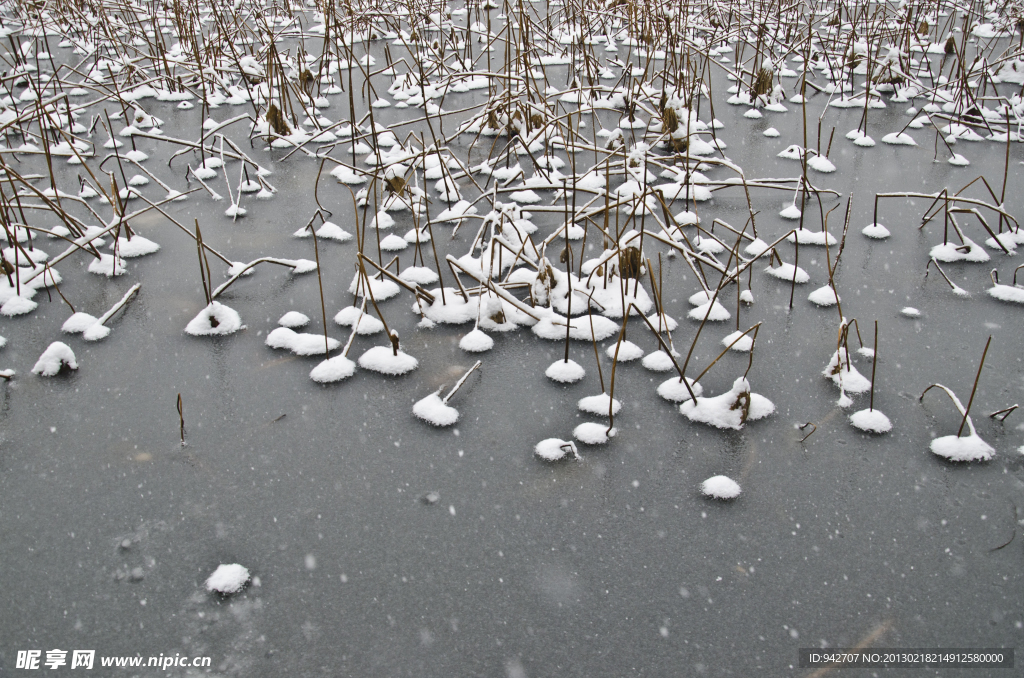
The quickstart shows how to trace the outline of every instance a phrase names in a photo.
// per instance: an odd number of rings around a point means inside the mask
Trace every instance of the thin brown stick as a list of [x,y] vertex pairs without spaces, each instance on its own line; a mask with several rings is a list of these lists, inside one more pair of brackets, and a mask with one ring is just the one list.
[[959,438],[961,436],[963,428],[966,423],[977,389],[978,384],[989,346],[993,337],[990,335],[987,341],[979,366],[966,409],[965,409],[958,433]]

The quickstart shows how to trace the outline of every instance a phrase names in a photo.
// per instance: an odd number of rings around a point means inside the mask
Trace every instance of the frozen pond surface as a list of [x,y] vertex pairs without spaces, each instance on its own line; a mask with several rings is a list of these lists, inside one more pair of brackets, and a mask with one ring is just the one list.
[[[0,387],[0,570],[3,574],[0,663],[13,671],[16,650],[95,649],[98,655],[212,656],[212,676],[402,676],[795,675],[800,647],[1014,647],[1023,635],[1020,506],[1024,505],[1024,434],[1019,411],[1002,423],[985,415],[1024,400],[1022,306],[989,298],[990,268],[1007,284],[1020,260],[990,249],[991,262],[942,264],[947,276],[971,295],[960,298],[926,262],[943,237],[942,216],[918,230],[928,199],[883,200],[878,218],[893,234],[882,242],[863,237],[877,192],[956,190],[977,176],[1002,177],[1005,146],[991,141],[956,144],[970,167],[932,161],[935,130],[908,130],[920,146],[857,147],[842,136],[861,119],[857,109],[829,111],[822,135],[834,125],[833,173],[812,178],[842,196],[822,199],[838,238],[847,197],[854,195],[849,232],[835,280],[847,318],[857,317],[867,347],[877,318],[880,342],[874,402],[894,423],[889,435],[865,435],[848,424],[848,414],[867,407],[867,393],[842,410],[837,387],[821,375],[835,349],[840,314],[806,299],[829,279],[825,248],[801,245],[798,264],[812,279],[794,290],[754,266],[753,305],[741,307],[740,329],[762,322],[748,379],[777,408],[773,415],[729,432],[690,422],[655,390],[671,374],[647,371],[637,361],[616,366],[617,435],[605,446],[578,445],[582,460],[547,464],[534,457],[534,446],[546,437],[569,439],[578,423],[604,420],[577,411],[576,400],[602,392],[591,343],[573,340],[569,355],[588,371],[582,382],[564,387],[544,377],[545,368],[563,356],[563,343],[539,339],[527,328],[492,334],[494,348],[481,356],[458,348],[473,323],[421,329],[408,292],[379,305],[419,368],[409,376],[385,377],[361,369],[341,383],[321,387],[308,377],[321,356],[299,357],[264,345],[281,315],[297,310],[313,320],[302,332],[323,332],[317,277],[265,266],[218,297],[240,314],[246,329],[228,337],[196,338],[182,331],[205,305],[193,240],[154,212],[132,220],[136,232],[161,244],[159,253],[126,261],[127,275],[110,279],[89,273],[85,255],[61,263],[62,289],[79,310],[99,316],[141,280],[142,290],[110,324],[112,335],[96,344],[60,332],[70,312],[54,291],[32,315],[2,319],[0,365],[18,374]],[[184,225],[198,218],[206,242],[240,262],[267,256],[314,260],[313,240],[291,237],[311,217],[318,164],[257,140],[247,152],[269,170],[278,195],[266,202],[243,198],[249,215],[233,223],[205,192],[163,208]],[[799,106],[751,120],[720,96],[714,102],[728,156],[752,177],[797,177],[801,163],[776,157],[786,146],[803,143]],[[957,433],[961,418],[944,395],[923,390],[940,381],[967,402],[987,337],[993,337],[970,413],[979,435],[997,451],[990,462],[954,465],[929,452],[931,438]],[[673,341],[684,357],[698,327],[686,299],[700,288],[685,261],[652,241],[644,252],[662,265],[665,311],[680,322]],[[349,333],[330,319],[348,305],[357,245],[321,240],[319,252],[329,335],[344,343]],[[450,402],[462,415],[452,428],[436,429],[413,416],[413,403],[458,379],[479,357],[483,363]],[[753,191],[759,236],[771,243],[794,226],[776,214],[793,201],[791,193]],[[727,189],[697,207],[705,228],[714,217],[739,226],[748,218],[742,190]],[[324,171],[318,194],[332,221],[355,234],[351,196]],[[222,563],[242,563],[255,579],[240,593],[225,599],[206,592],[206,579]],[[43,349],[58,339],[73,347],[80,368],[48,379],[30,374]],[[695,376],[717,356],[736,319],[705,325],[687,373]],[[731,353],[701,380],[706,396],[725,392],[747,368],[747,355]],[[191,138],[201,114],[146,100],[169,136]],[[182,190],[184,161],[168,170],[166,144],[141,138],[136,146],[153,157],[147,169]],[[871,112],[869,131],[878,139],[908,123],[904,103]],[[439,255],[466,253],[477,221],[450,240],[451,226],[433,226]],[[1006,211],[1022,215],[1019,144],[1010,148]],[[702,481],[726,474],[743,488],[731,503],[702,497]],[[649,353],[659,344],[640,322],[630,321],[627,337]],[[388,342],[381,334],[355,338],[350,358]],[[609,379],[615,336],[599,343],[604,381]],[[541,237],[562,223],[560,214],[537,214]],[[60,163],[58,182],[71,187],[79,170]],[[340,121],[347,104],[342,94],[323,113]],[[179,445],[178,393],[182,399],[188,446]],[[806,203],[807,227],[820,230],[817,203]],[[622,112],[598,111],[602,126],[613,128]],[[736,314],[735,287],[726,287],[722,304]],[[412,226],[407,212],[395,214],[399,236]],[[825,99],[818,94],[806,112],[815,121]],[[388,126],[403,118],[386,108],[377,119]],[[854,357],[859,372],[870,377],[871,359]],[[211,260],[215,285],[224,280],[224,265]],[[35,156],[24,165],[45,174],[45,161]],[[466,135],[451,147],[465,154],[473,137]],[[792,263],[795,248],[783,242],[779,253]],[[468,92],[462,106],[487,98]],[[585,257],[601,253],[595,237]]]

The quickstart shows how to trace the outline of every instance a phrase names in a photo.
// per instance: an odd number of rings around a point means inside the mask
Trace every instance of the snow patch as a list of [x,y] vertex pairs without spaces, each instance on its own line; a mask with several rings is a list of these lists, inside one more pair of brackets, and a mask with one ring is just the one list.
[[187,324],[185,332],[193,336],[223,336],[231,334],[243,328],[239,314],[232,309],[214,300]]
[[324,335],[305,333],[297,333],[288,327],[278,327],[268,334],[265,341],[266,345],[272,348],[287,349],[297,355],[303,356],[324,354],[339,347],[341,342],[332,338],[325,339]]
[[413,413],[421,419],[435,426],[440,427],[449,426],[457,422],[460,415],[456,409],[447,405],[440,396],[439,393],[433,393],[416,402],[413,407]]
[[210,576],[205,582],[205,586],[208,591],[226,595],[233,594],[241,591],[251,578],[249,570],[240,564],[221,564]]
[[889,418],[879,410],[866,409],[854,413],[849,417],[851,425],[863,431],[880,434],[888,432],[892,429],[892,424]]
[[973,432],[969,435],[959,437],[955,435],[950,435],[936,438],[931,441],[930,448],[933,453],[952,461],[964,462],[971,461],[988,461],[994,456],[995,450]]
[[610,409],[609,405],[611,401],[611,411],[612,415],[617,414],[621,408],[621,402],[616,399],[611,399],[609,395],[604,392],[598,395],[585,397],[578,401],[578,407],[581,411],[597,415],[602,415],[607,416]]
[[581,442],[588,445],[598,445],[607,443],[618,431],[614,428],[609,429],[607,425],[591,422],[586,422],[577,426],[573,432],[574,437]]
[[738,483],[726,476],[722,475],[718,475],[707,479],[701,484],[701,493],[708,497],[723,500],[729,500],[734,499],[739,496],[741,492],[741,488]]
[[418,365],[417,359],[400,350],[395,354],[391,346],[377,346],[369,349],[358,359],[359,366],[365,369],[387,375],[397,376],[405,374],[415,369]]
[[563,360],[559,360],[551,364],[544,373],[549,379],[561,383],[574,383],[580,380],[585,376],[585,372],[584,368],[571,359],[567,361]]
[[534,449],[535,455],[546,461],[558,461],[570,455],[576,460],[580,459],[575,443],[571,441],[566,441],[556,438],[548,438],[537,443]]
[[748,421],[752,421],[766,417],[774,412],[775,406],[770,400],[758,394],[750,392],[749,382],[745,378],[741,377],[736,379],[730,390],[718,396],[710,397],[698,397],[696,401],[688,400],[680,404],[680,412],[690,420],[710,425],[722,429],[740,429]]
[[354,374],[356,367],[355,363],[342,354],[328,359],[327,359],[318,364],[310,373],[310,378],[319,383],[334,383],[346,379]]
[[883,239],[887,238],[891,235],[889,230],[881,224],[873,223],[862,229],[862,234],[870,238],[877,239]]
[[278,321],[278,325],[284,327],[293,329],[305,326],[310,322],[310,318],[304,314],[296,311],[290,311],[283,315]]
[[71,348],[62,342],[57,341],[52,343],[43,353],[33,367],[32,372],[38,375],[48,377],[57,375],[65,364],[69,369],[77,370],[79,365]]

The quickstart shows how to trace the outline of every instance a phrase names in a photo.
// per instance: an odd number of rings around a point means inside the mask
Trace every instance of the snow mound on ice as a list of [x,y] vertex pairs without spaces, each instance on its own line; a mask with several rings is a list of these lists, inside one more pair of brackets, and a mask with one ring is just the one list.
[[867,432],[876,433],[886,433],[892,429],[892,424],[889,418],[879,410],[865,409],[850,415],[850,422],[854,427]]
[[742,331],[736,330],[722,339],[722,344],[730,348],[730,350],[741,352],[749,352],[753,345],[753,337],[749,334],[744,335]]
[[283,315],[278,321],[278,325],[288,328],[297,328],[305,326],[310,322],[310,318],[301,312],[291,311]]
[[287,327],[278,327],[268,334],[265,343],[272,348],[285,348],[298,355],[303,356],[323,354],[339,347],[341,342],[332,338],[327,338],[325,347],[325,339],[323,335],[304,333],[297,333]]
[[574,383],[585,377],[585,372],[584,368],[574,361],[558,360],[550,365],[544,373],[548,378],[560,383]]
[[120,237],[116,239],[115,243],[110,244],[112,249],[116,246],[117,251],[122,258],[132,258],[147,255],[155,252],[160,249],[160,245],[148,239],[138,235],[133,235],[131,239]]
[[702,321],[707,317],[707,321],[716,321],[714,322],[729,320],[731,316],[730,312],[716,300],[712,302],[707,302],[692,309],[687,313],[690,319]]
[[822,246],[827,245],[832,246],[838,243],[835,237],[823,231],[812,231],[809,229],[804,228],[795,230],[785,238],[789,242],[799,242],[799,244],[814,245]]
[[383,323],[378,319],[364,312],[360,309],[354,306],[350,306],[343,309],[336,314],[334,318],[334,322],[341,326],[353,327],[357,325],[356,332],[359,335],[370,335],[378,333],[384,329]]
[[951,242],[934,246],[930,251],[930,256],[939,261],[945,263],[964,261],[975,263],[983,263],[989,261],[990,257],[984,249],[968,238],[964,237],[964,244],[959,246]]
[[457,422],[460,416],[458,410],[447,405],[439,395],[438,393],[433,393],[416,402],[413,407],[413,413],[421,419],[435,426],[442,427],[449,426]]
[[994,456],[995,450],[979,437],[975,432],[970,435],[959,437],[955,435],[950,435],[936,438],[931,441],[930,448],[933,453],[952,461],[988,461]]
[[416,369],[419,360],[399,350],[396,356],[391,346],[378,346],[368,349],[358,360],[359,366],[365,369],[387,375],[402,375]]
[[609,358],[616,359],[616,347],[618,346],[617,360],[620,362],[629,362],[640,358],[644,355],[644,351],[637,344],[627,340],[622,342],[610,345],[606,350],[606,354]]
[[891,234],[887,228],[881,224],[876,223],[872,223],[862,229],[862,234],[873,239],[883,239],[888,238]]
[[546,461],[558,461],[570,455],[576,459],[580,458],[575,445],[572,441],[566,441],[556,438],[549,438],[538,442],[534,449],[535,455]]
[[802,284],[808,282],[810,278],[807,272],[803,269],[788,263],[784,263],[776,267],[769,267],[765,269],[767,273],[781,280],[788,282],[794,282],[794,276],[796,284]]
[[869,391],[871,387],[871,381],[866,378],[852,365],[846,348],[842,347],[833,354],[827,367],[822,373],[825,377],[830,379],[845,392],[856,394]]
[[354,362],[343,355],[340,355],[327,359],[318,364],[310,373],[310,378],[319,383],[334,383],[345,379],[353,375],[356,367]]
[[621,408],[621,403],[618,399],[613,400],[605,393],[592,396],[584,397],[578,401],[578,407],[581,411],[597,415],[603,415],[607,416],[609,412],[609,402],[612,400],[611,410],[613,415],[618,413]]
[[721,429],[741,429],[745,422],[763,418],[773,413],[776,407],[770,400],[758,394],[750,392],[749,382],[741,376],[734,383],[730,390],[718,396],[710,397],[698,397],[695,404],[691,399],[681,404],[680,412],[690,420],[708,424]]
[[484,332],[478,329],[475,329],[460,339],[459,346],[462,350],[473,353],[485,352],[494,347],[494,340]]
[[97,318],[89,314],[82,312],[76,312],[64,322],[61,328],[63,332],[71,334],[81,333],[97,322]]
[[38,375],[47,377],[54,376],[60,372],[62,366],[66,365],[73,370],[78,370],[78,363],[74,354],[70,347],[63,343],[58,341],[53,343],[46,349],[32,368],[32,372]]
[[1024,304],[1024,287],[1006,285],[1002,284],[997,284],[987,290],[987,293],[994,298],[1002,301],[1019,303]]
[[193,336],[222,336],[231,334],[243,328],[238,312],[214,300],[187,324],[185,332]]
[[126,268],[121,256],[117,256],[109,254],[101,254],[99,259],[93,259],[88,266],[88,271],[92,273],[112,277],[120,276],[126,272]]
[[325,222],[316,232],[317,238],[334,240],[338,242],[346,242],[352,239],[352,235],[333,222]]
[[[671,402],[682,402],[690,399],[690,393],[680,377],[672,377],[658,386],[657,392],[662,398]],[[702,386],[697,382],[687,377],[686,379],[695,397],[699,397],[703,392]]]
[[654,372],[666,372],[672,370],[674,366],[672,359],[664,350],[658,350],[645,355],[642,361],[642,365],[647,369]]
[[739,496],[741,492],[741,487],[735,481],[728,477],[723,475],[719,475],[706,479],[701,485],[701,492],[707,497],[724,500],[730,500]]
[[830,307],[838,304],[839,298],[834,289],[829,285],[825,285],[811,292],[808,296],[809,301],[821,307]]
[[240,564],[221,564],[205,582],[205,586],[208,591],[227,595],[239,592],[249,581],[251,577],[249,570]]
[[617,431],[614,427],[609,431],[608,426],[598,423],[590,422],[586,422],[577,426],[573,432],[574,437],[581,442],[588,445],[597,445],[607,443],[609,439],[615,436]]

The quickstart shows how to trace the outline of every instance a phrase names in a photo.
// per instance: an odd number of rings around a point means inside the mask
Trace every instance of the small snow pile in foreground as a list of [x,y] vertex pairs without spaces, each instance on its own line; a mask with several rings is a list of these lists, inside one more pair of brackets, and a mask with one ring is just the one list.
[[615,436],[618,431],[614,428],[610,428],[603,424],[591,422],[586,422],[577,426],[574,430],[573,434],[576,439],[585,444],[592,445],[606,444],[609,439]]
[[81,312],[75,312],[65,321],[61,328],[63,332],[71,334],[81,333],[88,329],[97,322],[97,318],[87,313]]
[[800,219],[801,215],[801,211],[794,203],[788,206],[779,212],[779,216],[785,219],[794,220]]
[[160,245],[148,239],[138,235],[133,235],[130,239],[125,237],[119,237],[110,245],[111,249],[115,248],[121,257],[126,258],[131,258],[143,256],[154,253],[160,249]]
[[99,259],[93,259],[88,266],[88,271],[92,273],[109,277],[114,277],[122,275],[127,271],[122,257],[109,254],[101,254]]
[[462,338],[458,344],[463,351],[475,353],[480,352],[485,352],[493,348],[494,342],[492,338],[484,332],[477,328],[473,330]]
[[838,243],[835,237],[824,231],[818,232],[804,228],[795,229],[786,239],[789,242],[798,242],[801,244],[823,246],[827,245],[832,246]]
[[708,321],[715,322],[729,320],[731,316],[730,312],[716,300],[712,302],[708,302],[691,309],[688,313],[688,317],[694,320],[703,321],[706,317]]
[[870,238],[877,239],[883,239],[888,238],[891,234],[887,228],[881,224],[876,223],[872,223],[862,229],[862,234]]
[[872,383],[866,378],[852,365],[848,352],[844,346],[834,352],[826,369],[822,372],[823,376],[832,380],[835,384],[846,392],[857,394],[869,391]]
[[935,246],[930,250],[929,256],[943,263],[949,263],[963,261],[978,263],[988,262],[991,259],[987,252],[981,247],[965,236],[963,239],[963,245],[958,246],[950,242]]
[[788,282],[794,282],[797,284],[804,284],[810,280],[809,274],[803,269],[787,263],[783,263],[776,267],[769,267],[764,270],[775,278]]
[[551,438],[540,441],[535,447],[535,454],[542,459],[546,461],[558,461],[570,455],[577,460],[581,458],[577,451],[575,444],[571,441],[566,441],[556,438]]
[[606,355],[612,359],[616,359],[620,362],[630,362],[643,357],[644,353],[643,349],[631,341],[625,340],[611,345],[606,350]]
[[301,312],[295,311],[289,311],[282,316],[278,321],[278,324],[283,327],[294,329],[305,326],[310,322],[310,318]]
[[977,435],[972,425],[970,435],[963,436],[949,435],[936,438],[931,441],[930,448],[933,453],[949,460],[962,462],[971,461],[988,461],[994,456],[995,450]]
[[75,356],[71,348],[62,342],[57,341],[52,343],[42,354],[32,369],[32,372],[41,376],[48,377],[57,375],[60,371],[62,366],[66,365],[73,370],[78,370],[78,364]]
[[892,133],[884,135],[882,138],[883,143],[894,145],[917,146],[916,142],[910,135],[905,132],[901,132],[897,133]]
[[892,428],[892,424],[889,418],[879,410],[865,409],[850,415],[850,422],[854,427],[867,432],[879,434],[889,432]]
[[359,366],[365,369],[383,374],[396,376],[408,373],[418,366],[417,359],[399,350],[396,355],[391,346],[378,346],[368,349],[358,360]]
[[581,411],[597,415],[608,415],[610,408],[612,415],[617,414],[621,408],[621,402],[616,399],[612,399],[607,393],[602,393],[597,395],[585,397],[578,401],[578,407]]
[[1001,284],[996,283],[986,291],[993,298],[1003,301],[1024,304],[1024,287]]
[[827,173],[835,172],[836,168],[835,165],[827,158],[823,156],[817,155],[808,160],[807,165],[818,172]]
[[334,322],[341,326],[355,327],[356,333],[362,336],[375,334],[383,330],[384,326],[380,320],[366,313],[363,309],[354,306],[350,306],[343,309],[336,314],[334,318]]
[[266,344],[273,348],[286,348],[297,355],[303,356],[312,355],[320,355],[337,348],[341,345],[338,340],[331,338],[325,339],[323,335],[304,333],[297,333],[287,327],[279,327],[267,334]]
[[455,395],[474,371],[481,367],[482,361],[478,360],[472,367],[463,374],[449,393],[444,398],[440,396],[443,386],[433,393],[415,403],[412,412],[421,419],[435,426],[442,427],[449,426],[457,422],[460,416],[458,410],[448,405],[449,400]]
[[741,352],[749,352],[753,346],[753,339],[750,335],[738,330],[724,337],[721,343],[731,350]]
[[334,240],[338,242],[346,242],[352,239],[352,235],[336,224],[329,222],[324,222],[320,229],[316,231],[317,238]]
[[723,429],[740,429],[746,421],[751,421],[763,418],[773,413],[775,409],[774,404],[763,396],[750,392],[750,385],[746,378],[740,377],[734,383],[730,390],[718,396],[710,397],[697,397],[696,402],[689,400],[680,405],[680,412],[690,420],[708,424]]
[[723,475],[718,475],[707,479],[701,485],[701,490],[704,495],[711,498],[726,500],[734,499],[740,495],[741,491],[741,487],[735,481],[728,477]]
[[555,362],[550,365],[544,373],[551,380],[561,383],[574,383],[585,377],[585,372],[584,368],[574,361],[570,360],[566,361],[563,359]]
[[416,402],[413,407],[413,413],[421,419],[435,426],[442,427],[449,426],[457,422],[460,415],[457,409],[446,404],[440,396],[438,391]]
[[35,310],[39,304],[24,296],[12,295],[0,306],[0,313],[8,317],[12,317],[29,313]]
[[355,363],[349,359],[343,354],[327,359],[318,364],[310,373],[310,378],[314,381],[325,384],[341,381],[353,375],[355,371],[356,367]]
[[658,372],[666,372],[674,369],[674,364],[671,357],[663,350],[658,350],[645,355],[642,361],[642,366],[651,371]]
[[[972,420],[960,400],[952,390],[940,384],[932,384],[925,392],[935,387],[939,388],[947,393],[957,409],[964,418],[960,431],[955,435],[949,435],[936,438],[931,441],[930,448],[934,454],[955,462],[986,461],[992,459],[995,453],[994,449],[978,436]],[[968,430],[966,435],[961,435],[964,423]]]
[[829,285],[825,285],[815,290],[808,295],[809,301],[821,307],[830,307],[838,304],[839,298],[833,287]]
[[187,324],[185,332],[194,336],[220,336],[232,334],[243,327],[240,316],[235,310],[214,300]]
[[236,593],[242,590],[249,581],[251,577],[249,570],[240,564],[221,564],[205,582],[205,586],[208,591],[227,595]]
[[672,377],[658,386],[657,392],[662,398],[671,402],[682,402],[691,398],[691,390],[694,397],[698,397],[702,395],[703,391],[703,387],[697,382],[687,377],[685,385],[682,377]]

